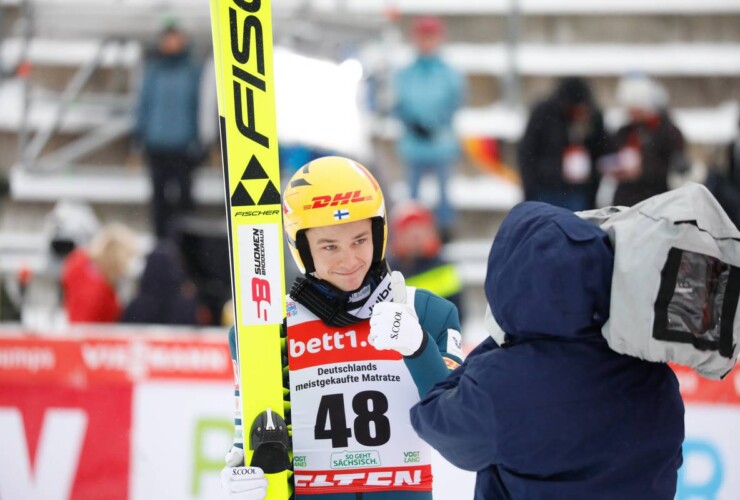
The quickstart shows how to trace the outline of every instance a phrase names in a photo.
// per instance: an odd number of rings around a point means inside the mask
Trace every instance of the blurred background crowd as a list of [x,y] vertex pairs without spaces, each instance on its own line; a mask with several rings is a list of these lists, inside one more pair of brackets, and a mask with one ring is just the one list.
[[[612,205],[631,205],[690,180],[706,184],[736,223],[740,220],[740,1],[619,2],[570,0],[552,3],[532,0],[428,2],[408,0],[276,0],[272,2],[274,22],[275,73],[282,180],[311,158],[327,154],[351,156],[371,168],[384,186],[391,218],[390,263],[423,286],[459,302],[470,343],[481,331],[486,252],[501,220],[512,206],[523,200],[540,200],[576,210]],[[82,323],[128,323],[217,326],[231,322],[229,266],[209,14],[205,0],[0,0],[0,320],[37,328]],[[288,280],[297,272],[287,258]]]

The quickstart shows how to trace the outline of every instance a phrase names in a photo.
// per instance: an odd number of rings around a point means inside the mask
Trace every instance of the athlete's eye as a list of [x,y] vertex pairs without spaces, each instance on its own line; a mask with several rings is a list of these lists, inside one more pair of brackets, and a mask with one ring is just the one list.
[[368,238],[361,238],[356,240],[355,241],[355,245],[359,246],[365,244],[368,240]]

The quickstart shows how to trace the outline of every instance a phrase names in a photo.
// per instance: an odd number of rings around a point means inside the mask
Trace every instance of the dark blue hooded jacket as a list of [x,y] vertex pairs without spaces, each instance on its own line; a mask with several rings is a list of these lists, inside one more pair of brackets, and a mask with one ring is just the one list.
[[603,230],[566,210],[541,203],[529,202],[516,206],[502,224],[491,250],[485,284],[486,296],[497,323],[506,334],[506,341],[501,348],[491,339],[486,339],[448,379],[437,384],[411,411],[413,426],[421,436],[457,467],[477,472],[476,499],[673,499],[682,458],[681,447],[684,436],[684,409],[675,375],[668,366],[618,354],[609,348],[599,331],[608,316],[614,253]]

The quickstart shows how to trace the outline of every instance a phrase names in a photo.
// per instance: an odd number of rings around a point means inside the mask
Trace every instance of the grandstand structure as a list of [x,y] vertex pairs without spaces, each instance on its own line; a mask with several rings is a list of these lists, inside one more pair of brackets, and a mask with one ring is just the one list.
[[[611,129],[625,120],[615,101],[616,82],[624,73],[639,71],[656,78],[668,91],[672,112],[689,142],[691,159],[698,165],[709,165],[714,152],[737,134],[740,106],[740,0],[557,0],[439,0],[273,0],[275,43],[307,56],[339,62],[354,57],[381,80],[412,55],[403,35],[412,17],[427,12],[445,17],[448,28],[447,59],[466,74],[470,91],[468,102],[455,124],[461,137],[483,137],[499,140],[503,162],[515,168],[514,148],[524,128],[530,104],[550,91],[559,77],[578,74],[589,79]],[[11,282],[20,267],[28,266],[41,275],[48,266],[48,244],[42,223],[58,199],[84,200],[93,205],[101,220],[122,220],[145,235],[150,231],[148,220],[149,185],[145,168],[128,166],[133,103],[145,53],[164,19],[174,17],[193,37],[197,53],[204,57],[210,50],[210,24],[206,0],[0,0],[0,176],[8,179],[9,195],[0,201],[0,279]],[[522,196],[517,185],[482,171],[465,161],[450,185],[452,202],[461,214],[456,239],[445,248],[446,255],[459,265],[471,307],[468,317],[482,317],[482,283],[488,249],[500,220]],[[366,117],[373,151],[364,161],[379,167],[394,199],[404,196],[401,171],[392,149],[399,126],[381,110]],[[196,174],[195,197],[204,218],[223,219],[223,187],[219,165],[206,165]],[[421,194],[433,202],[434,186],[424,183]]]

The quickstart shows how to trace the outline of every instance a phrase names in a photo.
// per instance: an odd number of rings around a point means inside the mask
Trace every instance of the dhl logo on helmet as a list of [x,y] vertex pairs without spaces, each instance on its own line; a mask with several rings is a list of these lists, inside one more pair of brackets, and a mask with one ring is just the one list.
[[351,203],[355,203],[372,200],[372,196],[362,196],[360,190],[334,194],[333,196],[327,195],[316,196],[311,199],[312,203],[303,207],[307,210],[322,208],[329,206],[345,205]]

